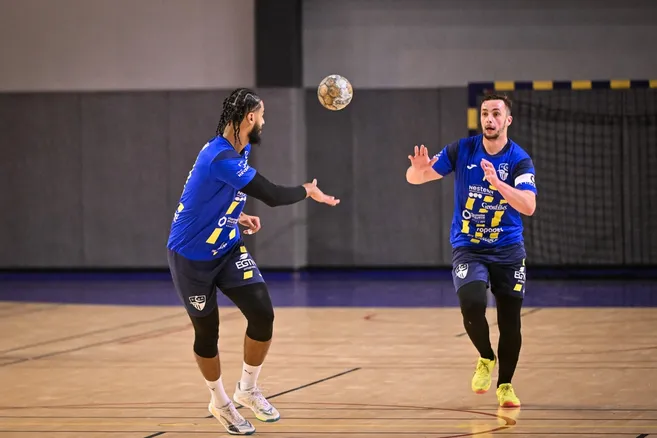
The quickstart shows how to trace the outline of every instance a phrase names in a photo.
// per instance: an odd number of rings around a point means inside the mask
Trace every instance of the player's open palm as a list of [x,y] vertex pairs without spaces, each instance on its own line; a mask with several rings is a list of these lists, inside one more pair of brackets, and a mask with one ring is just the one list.
[[437,157],[430,158],[429,155],[428,150],[423,144],[419,147],[416,145],[414,149],[414,156],[409,155],[408,157],[411,163],[412,167],[418,171],[422,171],[426,170],[430,168],[435,164],[438,159]]
[[481,159],[481,166],[484,172],[484,177],[491,185],[495,186],[499,181],[494,165],[489,161],[485,159]]
[[317,202],[327,204],[331,206],[336,206],[341,201],[333,196],[327,195],[322,192],[317,185],[317,180],[313,179],[312,183],[307,183],[303,185],[306,189],[309,197],[310,197]]

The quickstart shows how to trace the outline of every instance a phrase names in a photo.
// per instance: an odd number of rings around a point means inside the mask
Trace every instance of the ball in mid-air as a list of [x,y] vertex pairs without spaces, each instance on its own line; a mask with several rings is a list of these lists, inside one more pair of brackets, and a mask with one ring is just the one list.
[[353,96],[353,91],[352,86],[346,78],[340,75],[332,74],[323,79],[318,86],[317,95],[320,102],[327,109],[335,111],[341,110],[350,104]]

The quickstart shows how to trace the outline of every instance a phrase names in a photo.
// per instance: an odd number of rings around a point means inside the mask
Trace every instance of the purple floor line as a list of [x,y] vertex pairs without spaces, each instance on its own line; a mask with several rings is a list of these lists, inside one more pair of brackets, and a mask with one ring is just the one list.
[[[400,275],[378,275],[351,273],[323,273],[316,275],[273,273],[264,273],[275,306],[326,307],[453,307],[459,304],[448,272],[431,274],[407,272]],[[126,274],[105,273],[92,275],[83,273],[61,274],[42,274],[0,275],[0,301],[126,305],[163,305],[179,306],[180,302],[167,273],[143,274],[138,273]],[[657,280],[533,280],[529,279],[524,306],[537,307],[657,307]],[[219,294],[219,302],[223,305],[232,305],[223,295]]]

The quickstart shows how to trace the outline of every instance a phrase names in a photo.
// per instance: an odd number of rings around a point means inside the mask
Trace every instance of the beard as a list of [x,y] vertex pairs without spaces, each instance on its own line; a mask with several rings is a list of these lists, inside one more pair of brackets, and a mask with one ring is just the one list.
[[248,134],[248,140],[251,145],[255,145],[260,144],[261,140],[261,134],[262,128],[260,127],[262,126],[255,124],[251,130]]
[[496,132],[495,130],[492,134],[488,134],[485,130],[484,133],[484,137],[489,140],[493,140],[499,138],[500,132],[498,129]]
[[489,135],[484,127],[483,133],[485,138],[489,140],[494,140],[500,137],[500,134],[502,130],[506,127],[505,123],[504,125],[500,127],[492,133],[490,134]]

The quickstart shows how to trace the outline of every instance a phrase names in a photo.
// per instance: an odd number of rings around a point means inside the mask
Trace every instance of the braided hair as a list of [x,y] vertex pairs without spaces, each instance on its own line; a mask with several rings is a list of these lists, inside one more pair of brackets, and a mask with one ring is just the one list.
[[216,131],[216,135],[223,135],[224,131],[229,124],[233,127],[234,131],[235,143],[239,143],[240,125],[245,116],[250,112],[257,110],[261,104],[261,99],[253,90],[246,88],[237,88],[223,102],[223,110]]

